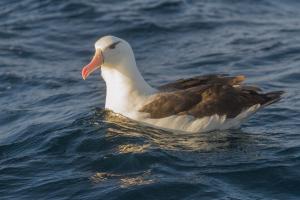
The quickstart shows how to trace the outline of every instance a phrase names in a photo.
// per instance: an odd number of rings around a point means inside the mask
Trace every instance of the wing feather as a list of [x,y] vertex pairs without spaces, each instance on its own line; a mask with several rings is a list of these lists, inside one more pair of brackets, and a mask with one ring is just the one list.
[[140,110],[140,112],[144,112],[149,114],[151,118],[161,118],[173,115],[190,115],[199,118],[216,114],[221,116],[225,116],[229,118],[233,118],[246,109],[256,104],[265,105],[272,103],[280,99],[282,92],[259,93],[260,89],[254,86],[247,86],[241,85],[245,78],[243,75],[235,76],[227,76],[222,74],[220,75],[212,75],[198,76],[191,78],[178,80],[172,83],[166,84],[159,87],[161,92],[153,96],[152,100],[145,105]]

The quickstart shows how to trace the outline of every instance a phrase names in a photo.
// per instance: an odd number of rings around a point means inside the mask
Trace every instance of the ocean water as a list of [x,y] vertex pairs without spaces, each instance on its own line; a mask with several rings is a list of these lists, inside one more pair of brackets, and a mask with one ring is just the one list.
[[[183,199],[187,200],[196,199],[251,200],[268,199],[300,199],[300,11],[300,2],[296,0],[167,0],[88,1],[82,0],[65,1],[57,0],[1,0],[0,5],[0,189],[0,200],[23,199],[101,199],[105,200],[128,199]],[[239,130],[193,134],[168,132],[148,127],[126,120],[116,118],[113,114],[103,110],[105,97],[105,85],[98,72],[92,75],[84,82],[81,77],[81,67],[89,62],[94,50],[93,44],[99,37],[110,34],[123,38],[132,45],[140,69],[146,80],[154,87],[179,78],[212,73],[244,74],[248,78],[247,83],[259,86],[266,91],[282,90],[286,92],[281,101],[257,113]]]

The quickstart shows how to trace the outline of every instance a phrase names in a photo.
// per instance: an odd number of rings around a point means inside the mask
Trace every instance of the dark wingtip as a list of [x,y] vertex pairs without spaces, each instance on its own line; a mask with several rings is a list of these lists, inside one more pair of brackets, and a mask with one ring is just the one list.
[[268,93],[264,94],[266,95],[266,103],[265,101],[264,105],[269,105],[279,101],[282,97],[282,96],[284,93],[284,91],[275,91],[273,92]]

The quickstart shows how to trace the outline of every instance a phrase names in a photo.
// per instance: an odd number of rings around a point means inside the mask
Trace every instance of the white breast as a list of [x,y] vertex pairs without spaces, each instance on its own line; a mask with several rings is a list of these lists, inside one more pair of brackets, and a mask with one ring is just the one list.
[[140,114],[138,111],[145,103],[150,96],[157,91],[142,80],[137,80],[135,81],[126,77],[117,70],[113,68],[102,67],[102,76],[106,83],[106,95],[105,108],[113,111],[122,115],[133,119],[138,120]]

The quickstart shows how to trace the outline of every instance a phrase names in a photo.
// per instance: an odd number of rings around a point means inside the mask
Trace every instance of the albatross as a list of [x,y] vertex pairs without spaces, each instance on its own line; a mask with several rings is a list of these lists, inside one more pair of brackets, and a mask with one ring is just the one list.
[[139,71],[136,63],[133,51],[129,43],[122,39],[112,36],[105,36],[96,41],[95,46],[95,54],[90,63],[83,67],[82,72],[82,76],[84,80],[93,72],[98,69],[101,69],[101,74],[106,84],[106,93],[105,108],[135,121],[141,122],[148,125],[168,130],[174,130],[188,132],[201,132],[217,130],[233,129],[237,128],[253,114],[262,108],[279,100],[284,92],[278,91],[264,93],[257,87],[242,84],[246,77],[242,75],[234,76],[230,76],[223,74],[209,75],[205,75],[181,79],[175,81],[156,88],[150,86],[145,80]]

